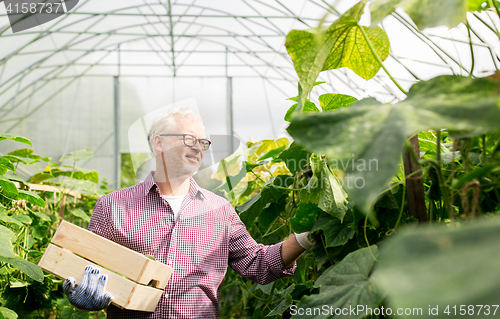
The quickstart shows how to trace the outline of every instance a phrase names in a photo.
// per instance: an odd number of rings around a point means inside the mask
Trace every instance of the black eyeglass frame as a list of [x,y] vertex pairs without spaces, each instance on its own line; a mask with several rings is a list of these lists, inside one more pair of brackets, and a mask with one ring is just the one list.
[[[198,141],[200,141],[200,146],[202,146],[202,150],[206,152],[209,148],[212,142],[210,140],[206,139],[199,139],[194,136],[190,134],[157,134],[160,136],[181,136],[183,137],[183,141],[186,146],[191,147],[195,146]],[[194,138],[194,143],[191,145],[187,144],[186,140],[186,136],[190,136],[190,137]],[[205,142],[209,143],[204,145],[209,145],[205,147],[201,142]]]

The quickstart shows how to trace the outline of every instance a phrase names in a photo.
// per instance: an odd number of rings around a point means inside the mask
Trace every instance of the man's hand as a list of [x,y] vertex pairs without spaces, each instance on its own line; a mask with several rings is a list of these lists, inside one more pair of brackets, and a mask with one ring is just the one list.
[[63,290],[71,304],[80,310],[95,311],[101,310],[109,306],[113,298],[112,294],[105,291],[107,280],[107,276],[104,274],[99,277],[100,270],[91,266],[87,266],[84,271],[81,282],[80,284],[76,286],[76,280],[72,277],[68,277],[63,284]]
[[281,255],[284,267],[287,268],[291,267],[296,259],[308,249],[314,246],[316,243],[313,237],[313,235],[308,232],[298,234],[294,233],[287,238],[283,243],[281,249]]

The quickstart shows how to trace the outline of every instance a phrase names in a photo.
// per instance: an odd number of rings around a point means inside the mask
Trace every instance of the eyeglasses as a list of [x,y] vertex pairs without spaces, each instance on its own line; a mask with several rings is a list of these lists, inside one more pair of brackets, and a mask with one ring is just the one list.
[[207,139],[198,139],[195,137],[189,134],[159,134],[159,136],[183,136],[183,141],[186,146],[191,147],[192,147],[199,141],[200,146],[201,146],[203,151],[207,151],[211,145],[211,141]]

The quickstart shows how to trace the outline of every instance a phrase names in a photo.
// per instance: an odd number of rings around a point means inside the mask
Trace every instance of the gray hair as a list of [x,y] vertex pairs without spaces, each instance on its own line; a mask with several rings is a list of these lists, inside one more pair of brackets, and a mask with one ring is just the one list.
[[199,122],[204,130],[205,130],[202,119],[200,116],[190,109],[186,107],[177,107],[169,109],[166,113],[159,116],[154,120],[149,130],[148,135],[148,142],[151,152],[156,155],[154,148],[154,139],[156,135],[167,133],[171,132],[177,128],[177,123],[184,119],[190,119]]

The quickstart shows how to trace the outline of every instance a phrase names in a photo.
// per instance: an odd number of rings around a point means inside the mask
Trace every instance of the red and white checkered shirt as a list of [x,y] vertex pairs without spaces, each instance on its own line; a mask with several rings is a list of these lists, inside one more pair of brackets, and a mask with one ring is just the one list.
[[170,266],[175,270],[154,313],[123,310],[111,305],[107,310],[109,319],[146,318],[150,319],[163,318],[219,318],[219,288],[229,264],[238,274],[261,284],[266,284],[285,276],[292,275],[296,267],[296,262],[292,267],[285,269],[281,257],[281,243],[267,246],[256,243],[247,231],[245,226],[230,203],[225,199],[199,187],[194,180],[190,177],[190,189],[182,203],[178,220],[174,223],[174,214],[168,202],[160,196],[159,190],[153,178],[154,170],[148,176],[144,182],[103,196],[97,200],[88,229],[93,232],[143,254],[150,254],[159,261]]

